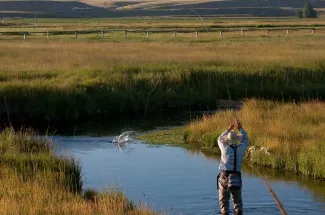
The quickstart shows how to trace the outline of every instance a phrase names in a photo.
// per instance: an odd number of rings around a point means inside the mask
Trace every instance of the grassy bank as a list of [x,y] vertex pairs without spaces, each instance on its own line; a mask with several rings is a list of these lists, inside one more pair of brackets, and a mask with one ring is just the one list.
[[216,108],[218,99],[238,99],[254,97],[282,100],[302,100],[312,98],[324,98],[325,69],[324,64],[325,48],[324,37],[320,36],[276,37],[246,37],[234,36],[224,40],[220,39],[216,41],[200,39],[190,39],[186,42],[177,40],[162,43],[158,41],[125,41],[109,42],[94,40],[66,41],[54,40],[48,41],[42,40],[18,41],[0,41],[0,101],[2,121],[13,120],[38,119],[51,121],[74,120],[87,116],[106,115],[117,118],[128,115],[141,115],[149,111],[174,110],[192,110],[196,109],[207,110]]
[[[315,101],[298,104],[292,103],[286,103],[253,99],[246,102],[241,110],[236,112],[237,117],[242,121],[245,129],[248,133],[250,147],[245,158],[247,163],[269,167],[276,169],[286,170],[317,178],[325,178],[325,173],[324,168],[325,163],[324,154],[325,150],[324,133],[325,125],[324,102]],[[167,142],[174,143],[178,146],[183,146],[195,152],[198,150],[203,152],[209,156],[216,156],[218,152],[217,138],[228,126],[234,119],[235,115],[235,111],[220,111],[215,114],[210,116],[205,116],[201,119],[192,122],[182,128],[156,132],[142,135],[138,139],[149,141],[153,143],[163,144]],[[167,139],[165,135],[169,135]]]
[[0,133],[0,184],[1,188],[0,193],[0,214],[97,214],[120,215],[128,214],[131,215],[149,215],[159,214],[150,210],[144,206],[137,207],[119,191],[114,190],[97,193],[89,190],[82,193],[81,166],[71,158],[59,157],[54,155],[52,148],[52,143],[41,139],[37,139],[29,134],[20,132],[15,132],[9,129]]
[[[274,168],[292,171],[315,177],[325,177],[325,173],[324,169],[325,161],[324,157],[325,147],[324,139],[325,117],[324,113],[325,103],[316,101],[299,104],[289,103],[283,103],[267,101],[249,100],[237,114],[237,117],[241,119],[249,135],[250,145],[255,147],[247,153],[247,160],[252,163],[266,166]],[[205,117],[201,120],[190,124],[185,128],[184,135],[184,141],[190,143],[192,142],[199,143],[203,146],[217,147],[217,138],[221,133],[234,118],[234,112],[230,111],[221,111],[210,117]],[[263,149],[266,148],[269,154]]]

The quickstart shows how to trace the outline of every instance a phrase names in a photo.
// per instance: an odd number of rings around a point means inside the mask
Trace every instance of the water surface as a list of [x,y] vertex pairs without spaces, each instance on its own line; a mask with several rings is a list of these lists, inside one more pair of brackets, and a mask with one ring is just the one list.
[[[115,136],[99,137],[78,136],[74,137],[64,136],[54,136],[53,140],[58,144],[58,154],[72,155],[82,163],[84,183],[84,188],[102,189],[108,186],[121,186],[126,195],[137,203],[144,201],[151,207],[166,211],[170,214],[197,215],[204,215],[219,214],[218,197],[216,186],[217,164],[217,159],[208,157],[198,152],[191,152],[185,149],[163,145],[159,146],[145,144],[140,141],[134,141],[121,147],[111,142]],[[268,181],[289,214],[300,215],[306,214],[321,215],[325,214],[325,185],[323,181],[314,182],[309,179],[302,179],[290,174],[286,174],[260,168],[245,167],[243,175],[243,193],[245,214],[280,214],[275,202],[259,177],[269,177]]]

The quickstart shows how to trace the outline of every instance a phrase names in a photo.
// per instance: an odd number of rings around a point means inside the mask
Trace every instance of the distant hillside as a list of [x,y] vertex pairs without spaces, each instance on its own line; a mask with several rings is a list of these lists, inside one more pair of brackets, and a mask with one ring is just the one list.
[[[216,0],[212,1],[206,0],[142,0],[127,0],[123,1],[117,0],[62,0],[58,1],[54,0],[38,0],[34,1],[20,0],[0,0],[0,17],[33,17],[36,15],[39,17],[60,17],[64,18],[75,17],[81,18],[102,17],[123,17],[146,16],[187,16],[192,8],[204,16],[262,16],[266,17],[287,16],[295,16],[297,8],[302,8],[306,0]],[[313,0],[310,1],[315,9],[319,11],[325,11],[325,0]]]

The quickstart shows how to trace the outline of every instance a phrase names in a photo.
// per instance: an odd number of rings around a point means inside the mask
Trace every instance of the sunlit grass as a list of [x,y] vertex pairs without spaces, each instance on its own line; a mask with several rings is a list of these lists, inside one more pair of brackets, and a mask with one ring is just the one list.
[[[221,111],[212,116],[207,116],[200,120],[192,123],[186,126],[184,133],[186,139],[185,141],[189,143],[199,143],[204,146],[208,146],[217,147],[217,138],[235,118],[235,114],[242,122],[249,135],[250,146],[255,146],[255,150],[248,154],[248,159],[251,163],[264,165],[270,167],[298,172],[316,177],[325,177],[324,164],[325,166],[325,160],[323,155],[325,151],[324,135],[325,123],[325,117],[324,113],[325,103],[317,101],[306,102],[302,104],[274,102],[270,101],[248,100],[240,111]],[[262,146],[266,148],[271,155],[267,155],[264,150],[260,151]]]
[[29,132],[16,132],[11,129],[8,129],[0,133],[0,214],[93,214],[122,215],[153,215],[158,213],[152,211],[144,204],[136,206],[132,201],[128,200],[122,192],[113,188],[107,189],[99,192],[93,191],[82,191],[81,167],[73,158],[57,157],[53,152],[53,144],[47,140],[41,139]]
[[160,38],[151,37],[156,41],[149,41],[145,38],[139,39],[135,38],[119,39],[115,42],[92,40],[40,40],[0,41],[0,95],[1,113],[11,116],[24,113],[30,117],[36,117],[50,120],[54,117],[61,119],[77,119],[81,116],[98,115],[105,115],[119,116],[131,114],[143,114],[146,110],[178,109],[214,109],[218,99],[238,99],[254,97],[284,100],[301,100],[324,97],[324,60],[325,52],[324,37],[314,35],[291,37],[275,36],[245,37],[237,36],[213,39],[215,35],[205,34],[207,38],[191,39],[179,34],[175,40],[168,36],[168,42],[159,42]]

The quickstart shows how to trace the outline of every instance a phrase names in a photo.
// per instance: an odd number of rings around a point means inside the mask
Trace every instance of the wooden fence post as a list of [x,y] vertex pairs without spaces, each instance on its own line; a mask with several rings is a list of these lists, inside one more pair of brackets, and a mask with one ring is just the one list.
[[125,39],[127,35],[127,31],[124,31],[124,37]]
[[77,39],[78,37],[78,32],[75,32],[75,37],[73,38]]

